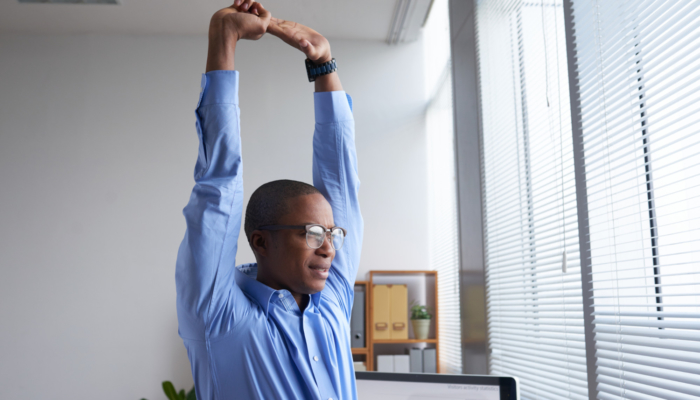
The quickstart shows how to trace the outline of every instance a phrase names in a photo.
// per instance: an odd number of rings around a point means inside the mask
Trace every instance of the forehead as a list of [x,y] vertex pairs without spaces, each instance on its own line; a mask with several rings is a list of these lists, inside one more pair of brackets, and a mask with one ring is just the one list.
[[329,227],[333,226],[333,219],[332,208],[326,199],[320,194],[310,194],[296,197],[288,200],[288,206],[289,212],[279,220],[280,224],[296,224],[317,223]]

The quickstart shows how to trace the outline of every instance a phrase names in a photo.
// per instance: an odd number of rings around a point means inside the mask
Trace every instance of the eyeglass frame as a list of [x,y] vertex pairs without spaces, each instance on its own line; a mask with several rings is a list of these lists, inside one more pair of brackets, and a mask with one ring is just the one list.
[[[335,251],[342,249],[347,233],[346,229],[336,226],[329,228],[319,224],[308,224],[306,225],[269,225],[263,226],[256,228],[259,230],[267,230],[272,231],[276,230],[293,229],[304,229],[307,235],[308,235],[310,227],[314,227],[316,226],[322,228],[326,234],[323,241],[320,246],[315,248],[310,245],[308,241],[308,236],[306,240],[307,246],[312,249],[317,249],[322,247],[325,240],[327,236],[332,247]],[[343,234],[343,245],[341,245],[340,249],[336,249],[333,243],[332,236],[332,229],[338,229],[342,230]]]

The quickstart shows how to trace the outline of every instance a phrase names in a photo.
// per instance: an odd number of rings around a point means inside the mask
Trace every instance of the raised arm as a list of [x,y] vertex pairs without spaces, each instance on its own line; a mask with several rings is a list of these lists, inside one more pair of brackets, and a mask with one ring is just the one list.
[[[202,90],[196,112],[196,126],[200,144],[195,170],[195,183],[189,202],[183,211],[186,221],[187,230],[179,249],[176,266],[177,305],[180,333],[183,338],[202,339],[213,330],[219,330],[230,326],[234,321],[217,320],[218,326],[213,326],[213,319],[224,307],[232,307],[236,296],[243,296],[233,282],[237,244],[241,221],[243,197],[242,166],[238,98],[238,72],[233,70],[236,41],[242,38],[257,39],[265,33],[270,17],[269,13],[256,3],[252,3],[253,8],[240,13],[239,8],[229,7],[219,11],[211,18],[207,70],[202,79]],[[235,318],[237,313],[233,310],[225,315]]]
[[343,91],[334,91],[330,92],[315,92],[314,97],[316,121],[313,140],[313,185],[321,191],[331,204],[335,225],[345,228],[348,232],[343,248],[336,252],[324,292],[329,289],[336,294],[349,319],[352,306],[353,292],[360,259],[364,227],[359,204],[359,182],[355,141],[354,120],[352,115],[351,98]]
[[[346,229],[348,234],[342,249],[336,252],[324,293],[334,295],[345,310],[348,320],[352,305],[353,288],[359,265],[363,235],[363,220],[361,215],[358,196],[360,183],[358,173],[351,97],[344,92],[337,72],[315,78],[314,97],[316,122],[313,140],[313,185],[322,192],[331,205],[335,224]],[[272,18],[267,31],[280,38],[291,46],[300,50],[311,60],[317,64],[322,64],[332,59],[330,46],[328,40],[313,29],[294,22]]]

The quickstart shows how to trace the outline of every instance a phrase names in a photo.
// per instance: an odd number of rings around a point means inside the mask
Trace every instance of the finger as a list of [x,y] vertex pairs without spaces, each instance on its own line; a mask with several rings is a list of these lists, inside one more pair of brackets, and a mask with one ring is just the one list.
[[243,0],[243,2],[240,6],[240,10],[241,9],[244,11],[248,11],[253,2],[253,0]]
[[267,20],[268,24],[271,17],[271,16],[270,12],[263,7],[261,3],[255,2],[254,3],[251,7],[251,12],[253,12],[261,18]]
[[245,12],[244,5],[246,2],[246,0],[235,0],[232,6],[230,7],[232,8],[238,12]]

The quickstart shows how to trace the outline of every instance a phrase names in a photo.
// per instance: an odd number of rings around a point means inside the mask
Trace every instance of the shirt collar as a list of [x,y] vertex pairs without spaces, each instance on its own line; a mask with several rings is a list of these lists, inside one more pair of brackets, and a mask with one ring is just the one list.
[[[250,263],[237,266],[235,280],[241,290],[259,304],[267,318],[269,309],[269,305],[273,296],[277,293],[283,291],[278,291],[268,286],[257,281],[257,276],[258,268],[257,263]],[[311,302],[314,306],[314,311],[318,310],[322,293],[320,292],[310,295]]]

